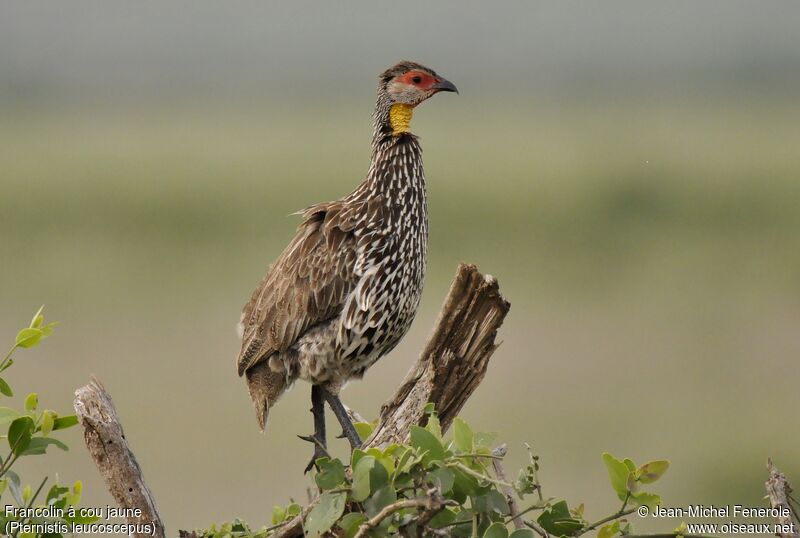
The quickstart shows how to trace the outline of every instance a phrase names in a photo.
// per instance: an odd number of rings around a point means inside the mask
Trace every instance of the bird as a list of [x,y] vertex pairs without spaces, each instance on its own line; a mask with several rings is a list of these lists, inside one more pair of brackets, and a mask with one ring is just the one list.
[[365,179],[349,194],[335,201],[318,203],[296,213],[302,216],[296,234],[266,273],[243,309],[239,327],[242,341],[237,360],[238,375],[245,377],[261,431],[265,430],[268,415],[279,399],[298,379],[310,382],[314,433],[300,438],[314,444],[314,454],[305,472],[313,467],[317,459],[327,455],[324,406],[328,402],[353,450],[362,443],[338,394],[348,381],[362,378],[367,369],[396,346],[411,326],[420,301],[426,267],[428,228],[427,196],[420,141],[409,128],[415,108],[438,92],[459,92],[454,84],[429,68],[415,62],[401,61],[379,75],[371,150],[371,160]]

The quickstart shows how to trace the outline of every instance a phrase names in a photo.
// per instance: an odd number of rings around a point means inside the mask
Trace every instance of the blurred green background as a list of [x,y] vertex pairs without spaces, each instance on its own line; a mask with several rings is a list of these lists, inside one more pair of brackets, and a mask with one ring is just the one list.
[[[463,413],[477,430],[496,430],[510,448],[510,467],[525,463],[525,440],[541,454],[544,493],[586,503],[590,520],[617,509],[599,454],[604,451],[641,460],[669,457],[674,466],[658,485],[668,507],[702,503],[761,505],[767,456],[800,482],[797,361],[800,348],[800,64],[799,4],[789,2],[566,3],[362,2],[340,4],[229,2],[102,3],[85,1],[35,4],[19,1],[0,5],[0,340],[7,343],[43,302],[49,318],[63,321],[55,336],[33,352],[22,352],[9,377],[18,392],[39,391],[43,406],[67,410],[74,390],[95,373],[115,397],[124,425],[171,532],[241,516],[257,525],[268,522],[272,505],[306,496],[302,469],[311,451],[296,435],[311,431],[308,385],[299,383],[270,416],[267,435],[259,434],[247,393],[233,366],[238,344],[234,329],[244,301],[298,224],[291,211],[348,193],[362,179],[368,164],[374,90],[377,73],[403,57],[426,63],[459,85],[461,96],[438,96],[418,110],[413,124],[424,146],[430,209],[429,269],[420,314],[405,342],[344,393],[344,400],[372,418],[421,350],[459,260],[471,262],[497,277],[512,308],[486,379]],[[84,479],[87,505],[111,501],[83,446],[81,432],[70,431],[71,452],[26,464],[30,482],[58,470],[61,481]]]

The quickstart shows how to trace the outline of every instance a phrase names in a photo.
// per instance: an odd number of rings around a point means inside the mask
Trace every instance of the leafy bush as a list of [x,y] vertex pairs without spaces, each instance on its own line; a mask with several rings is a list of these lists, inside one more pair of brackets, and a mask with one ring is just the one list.
[[[640,489],[661,477],[670,464],[663,459],[637,466],[631,459],[618,460],[609,454],[603,455],[613,489],[623,504],[617,512],[594,522],[585,519],[583,505],[571,509],[566,501],[544,497],[538,477],[539,458],[530,451],[530,463],[520,470],[514,482],[506,481],[502,463],[505,447],[493,448],[494,434],[476,433],[462,419],[454,419],[452,437],[444,439],[436,412],[429,408],[427,426],[412,426],[409,445],[392,444],[382,449],[354,450],[347,467],[340,459],[320,458],[314,480],[320,492],[304,520],[305,535],[313,538],[332,535],[349,538],[393,536],[443,536],[497,538],[534,538],[537,534],[576,537],[594,530],[604,538],[631,533],[630,524],[623,519],[641,505],[653,506],[660,503],[659,496]],[[245,522],[238,520],[195,533],[206,538],[265,538],[277,532],[304,511],[299,504],[292,502],[287,506],[274,508],[271,524],[254,533]],[[358,423],[359,432],[365,439],[374,425]],[[521,528],[514,530],[514,519],[522,521]],[[512,510],[520,500],[526,505]]]
[[[53,436],[56,432],[77,425],[76,415],[62,415],[50,409],[41,409],[38,393],[30,393],[24,400],[22,412],[10,407],[0,407],[0,425],[9,424],[6,435],[1,436],[8,440],[9,453],[0,459],[0,499],[8,490],[15,504],[6,501],[2,504],[13,506],[14,510],[4,509],[0,514],[0,532],[22,538],[37,536],[57,537],[69,531],[71,523],[86,523],[98,519],[83,517],[77,508],[80,502],[82,486],[79,480],[70,487],[53,484],[46,493],[42,504],[35,504],[44,490],[48,477],[43,477],[35,490],[29,485],[24,485],[20,477],[12,468],[20,458],[45,455],[50,446],[67,451],[68,446]],[[57,323],[44,324],[43,307],[38,310],[29,325],[18,332],[14,344],[0,363],[0,372],[4,372],[14,364],[14,355],[17,350],[35,347],[52,334]],[[12,522],[39,525],[36,532],[13,532]],[[12,388],[4,378],[0,376],[0,393],[6,398],[12,398],[14,394]],[[38,513],[59,514],[56,516],[29,516],[30,509],[48,508],[47,512],[39,509]]]

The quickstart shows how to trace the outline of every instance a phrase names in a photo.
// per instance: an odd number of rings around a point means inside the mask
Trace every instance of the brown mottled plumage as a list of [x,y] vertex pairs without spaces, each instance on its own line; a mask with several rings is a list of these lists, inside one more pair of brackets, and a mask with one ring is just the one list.
[[[425,268],[427,233],[427,208],[421,150],[417,138],[408,131],[412,108],[439,91],[456,91],[454,86],[426,67],[410,62],[401,62],[380,75],[372,149],[372,160],[366,179],[350,194],[340,200],[313,205],[302,212],[303,218],[295,236],[258,285],[242,314],[243,341],[238,360],[238,373],[245,376],[262,430],[269,410],[296,379],[303,379],[326,390],[333,399],[347,380],[361,377],[368,367],[391,350],[408,330],[419,303]],[[324,446],[324,424],[318,436],[317,444]]]

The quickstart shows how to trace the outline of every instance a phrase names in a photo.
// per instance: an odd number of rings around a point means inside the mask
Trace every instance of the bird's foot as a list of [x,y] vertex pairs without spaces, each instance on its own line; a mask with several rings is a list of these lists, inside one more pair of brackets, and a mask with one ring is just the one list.
[[316,462],[319,458],[326,457],[330,457],[325,446],[321,443],[319,439],[313,435],[304,436],[298,435],[299,438],[303,440],[314,444],[314,452],[310,461],[304,470],[304,474],[309,472],[312,468],[316,466]]

